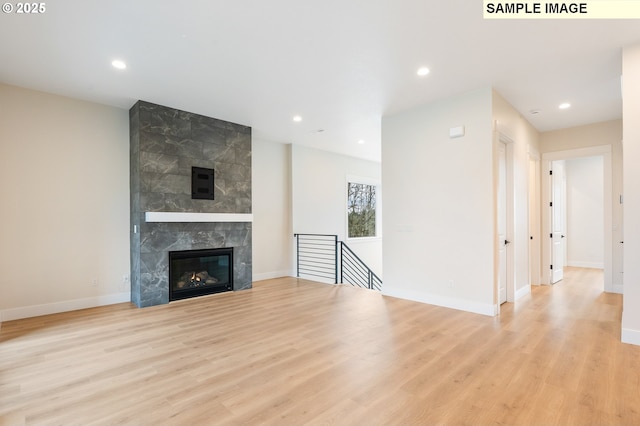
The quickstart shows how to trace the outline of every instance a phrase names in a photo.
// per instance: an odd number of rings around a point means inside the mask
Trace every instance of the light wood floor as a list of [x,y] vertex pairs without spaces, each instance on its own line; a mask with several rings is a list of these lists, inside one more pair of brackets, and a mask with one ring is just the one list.
[[501,316],[493,318],[385,297],[370,291],[285,278],[256,283],[253,290],[221,294],[141,310],[126,304],[3,323],[0,333],[0,424],[89,425],[93,424],[188,425],[211,424],[333,424],[344,425],[401,424],[586,425],[640,425],[640,348],[620,343],[621,296],[602,293],[602,274],[599,270],[572,269],[562,282],[552,287],[534,287],[533,293],[514,305],[504,304]]

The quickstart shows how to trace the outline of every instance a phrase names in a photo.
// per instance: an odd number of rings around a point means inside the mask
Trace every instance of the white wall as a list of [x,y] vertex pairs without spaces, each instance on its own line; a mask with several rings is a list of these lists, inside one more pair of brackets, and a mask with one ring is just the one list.
[[604,268],[604,221],[603,160],[602,156],[570,159],[565,161],[567,209],[567,266],[598,268]]
[[[490,315],[495,314],[494,285],[494,163],[492,120],[492,90],[487,88],[382,118],[382,185],[385,195],[383,217],[384,238],[383,242],[384,294]],[[465,125],[466,133],[463,138],[449,139],[449,128]]]
[[622,120],[614,120],[605,122],[541,133],[540,138],[541,153],[555,153],[574,150],[578,151],[587,148],[595,148],[603,146],[610,146],[611,150],[612,220],[611,231],[612,247],[612,270],[611,274],[612,286],[616,291],[621,292],[623,285],[623,252],[625,248],[619,241],[623,241],[623,206],[620,202],[620,197],[623,193],[622,189],[623,173],[623,157],[622,152],[623,124]]
[[[533,235],[534,243],[530,244],[529,214],[529,201],[530,157],[539,158],[539,132],[497,92],[493,90],[493,118],[496,125],[496,131],[510,139],[513,164],[512,176],[513,184],[513,223],[510,237],[513,261],[512,279],[515,288],[513,296],[508,290],[509,301],[514,301],[530,292],[529,253],[530,245],[534,247],[540,257],[540,235]],[[539,196],[533,198],[539,207]]]
[[[371,239],[367,241],[357,242],[353,240],[346,241],[347,229],[346,203],[347,189],[347,176],[354,176],[381,181],[381,167],[379,163],[296,145],[291,145],[292,218],[293,233],[322,234],[337,234],[339,239],[345,241],[368,266],[382,278],[382,238]],[[382,196],[378,199],[382,203]]]
[[596,123],[576,127],[544,132],[540,133],[540,148],[542,153],[562,151],[607,145],[616,146],[617,149],[621,149],[622,133],[622,120],[613,120],[609,121]]
[[640,45],[623,49],[623,135],[624,157],[623,163],[624,199],[624,287],[622,326],[622,341],[640,345],[640,286],[640,166],[640,122],[638,118],[640,114]]
[[129,274],[129,135],[128,112],[120,109],[0,84],[0,183],[2,204],[0,226],[0,311],[3,320],[14,319],[129,300],[129,284],[123,282],[123,276]]
[[253,280],[255,281],[285,276],[295,275],[291,254],[293,249],[291,211],[291,146],[252,138],[252,209],[254,217],[253,228]]

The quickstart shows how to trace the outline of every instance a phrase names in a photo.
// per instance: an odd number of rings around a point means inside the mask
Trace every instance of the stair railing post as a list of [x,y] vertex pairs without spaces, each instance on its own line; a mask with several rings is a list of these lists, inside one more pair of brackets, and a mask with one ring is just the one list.
[[300,264],[299,245],[299,241],[300,239],[298,234],[294,234],[294,236],[296,239],[296,257],[297,273],[297,277],[300,277]]
[[[335,244],[335,284],[339,283],[338,282],[338,272],[339,268],[338,261],[338,256],[339,246],[338,248],[339,243],[336,235],[334,238]],[[341,267],[340,270],[341,272]]]

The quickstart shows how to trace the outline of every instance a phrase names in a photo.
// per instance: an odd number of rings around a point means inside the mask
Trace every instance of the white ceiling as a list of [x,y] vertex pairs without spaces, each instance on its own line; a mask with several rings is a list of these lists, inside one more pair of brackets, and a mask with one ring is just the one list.
[[[0,22],[0,82],[126,108],[139,99],[252,126],[255,138],[281,142],[291,142],[374,160],[380,160],[380,117],[459,93],[492,85],[540,131],[621,118],[621,48],[640,41],[640,23],[632,20],[482,20],[482,0],[189,0],[59,0],[46,3],[46,13],[39,15],[1,14]],[[109,65],[114,58],[125,59],[129,68],[120,72]],[[418,66],[428,66],[432,71],[425,79],[415,75]],[[561,112],[557,105],[566,101],[574,106]],[[291,120],[297,113],[304,118],[299,124]],[[534,108],[542,111],[535,116],[528,113]]]

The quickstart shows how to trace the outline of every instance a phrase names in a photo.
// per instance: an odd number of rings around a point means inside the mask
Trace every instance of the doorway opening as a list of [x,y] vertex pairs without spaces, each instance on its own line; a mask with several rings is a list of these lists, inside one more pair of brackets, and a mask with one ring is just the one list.
[[[591,267],[602,266],[604,278],[604,292],[622,292],[614,288],[613,279],[613,237],[612,230],[613,216],[612,199],[613,201],[611,148],[609,145],[548,153],[542,155],[543,182],[542,189],[542,220],[543,236],[548,235],[548,242],[542,244],[542,271],[541,280],[542,284],[551,284],[562,280],[564,266],[570,264],[580,267],[590,266],[588,262],[572,256],[567,250],[568,245],[578,242],[573,237],[577,236],[576,231],[568,232],[573,228],[585,225],[577,223],[567,223],[567,196],[574,197],[570,208],[578,208],[582,210],[574,213],[570,212],[569,221],[574,222],[570,217],[589,216],[588,221],[600,220],[599,239],[589,235],[592,240],[588,246],[593,247],[597,243],[602,249],[601,262],[593,261]],[[569,163],[574,170],[577,163],[571,163],[571,159],[583,159],[594,158],[601,163],[602,172],[601,177],[602,192],[600,210],[597,214],[585,214],[585,206],[589,205],[588,194],[566,194],[566,168]],[[580,185],[573,182],[570,191],[580,191]]]

